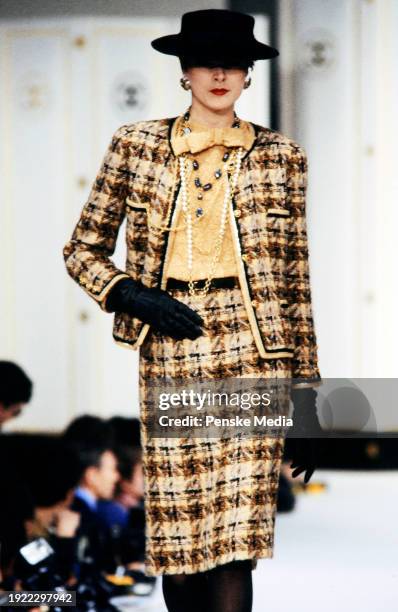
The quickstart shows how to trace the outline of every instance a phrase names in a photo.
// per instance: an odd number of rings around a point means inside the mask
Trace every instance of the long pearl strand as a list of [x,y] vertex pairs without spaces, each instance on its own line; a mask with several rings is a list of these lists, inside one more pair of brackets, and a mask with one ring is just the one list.
[[227,177],[226,182],[226,187],[223,202],[220,220],[220,229],[215,243],[214,254],[211,264],[209,274],[203,289],[196,289],[192,279],[193,261],[192,214],[189,203],[187,189],[186,164],[186,158],[184,154],[179,157],[180,166],[182,207],[186,220],[187,242],[187,251],[189,278],[188,284],[189,288],[189,292],[192,297],[199,296],[204,297],[208,292],[215,269],[220,257],[225,230],[226,221],[230,203],[236,186],[241,164],[243,150],[240,146],[235,155],[235,167],[231,179],[228,178],[228,173],[225,173]]

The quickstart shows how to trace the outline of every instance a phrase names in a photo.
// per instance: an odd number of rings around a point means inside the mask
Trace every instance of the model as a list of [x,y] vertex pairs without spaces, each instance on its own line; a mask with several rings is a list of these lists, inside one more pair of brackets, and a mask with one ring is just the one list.
[[[183,14],[180,32],[151,41],[157,51],[179,57],[183,73],[181,84],[190,94],[190,104],[179,117],[142,121],[120,127],[115,133],[71,239],[63,249],[68,274],[107,312],[115,312],[114,339],[121,345],[139,350],[140,403],[146,500],[146,574],[163,576],[163,591],[169,611],[249,612],[252,607],[251,573],[260,558],[273,557],[274,527],[280,467],[284,448],[284,437],[231,437],[211,440],[151,437],[148,427],[147,385],[155,378],[192,380],[237,377],[296,379],[294,387],[307,401],[320,379],[311,302],[305,208],[307,161],[305,151],[297,142],[273,130],[239,119],[234,110],[235,103],[250,83],[249,72],[255,61],[275,58],[279,51],[254,39],[254,17],[237,12],[213,9]],[[122,219],[126,218],[127,270],[119,270],[111,260]],[[296,474],[307,468],[296,461]]]

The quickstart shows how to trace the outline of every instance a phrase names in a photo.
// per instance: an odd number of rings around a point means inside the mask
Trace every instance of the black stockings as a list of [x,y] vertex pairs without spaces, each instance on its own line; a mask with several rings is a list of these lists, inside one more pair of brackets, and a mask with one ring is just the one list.
[[169,612],[251,612],[253,596],[252,581],[252,568],[251,559],[241,561],[234,561],[224,565],[217,566],[213,569],[205,572],[193,574],[163,575],[162,580],[163,595]]
[[182,574],[174,575],[163,575],[162,580],[162,586],[164,598],[168,612],[206,612],[206,603],[207,584],[206,573],[196,573],[198,574],[186,575]]

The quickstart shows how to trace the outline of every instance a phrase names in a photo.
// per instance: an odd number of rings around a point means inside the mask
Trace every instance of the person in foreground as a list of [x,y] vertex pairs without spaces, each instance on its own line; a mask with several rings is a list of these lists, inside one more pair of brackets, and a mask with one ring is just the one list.
[[[256,60],[273,59],[279,51],[254,39],[254,17],[233,11],[212,9],[183,14],[180,33],[152,40],[154,50],[179,57],[183,74],[180,85],[191,94],[191,102],[186,111],[176,117],[142,121],[120,127],[114,135],[70,241],[63,247],[67,272],[105,312],[115,312],[113,336],[118,344],[139,351],[140,412],[145,484],[146,539],[145,573],[162,576],[163,591],[168,611],[249,612],[252,608],[252,573],[259,558],[273,557],[275,513],[284,436],[245,437],[237,435],[209,440],[150,436],[149,382],[154,379],[210,380],[239,378],[294,379],[294,394],[300,394],[300,406],[315,414],[315,387],[321,383],[311,301],[305,210],[307,159],[304,149],[293,140],[273,130],[238,118],[234,105],[251,81],[249,72]],[[120,225],[126,217],[127,264],[124,272],[111,261]],[[307,482],[315,466],[309,464],[303,443],[293,461],[296,475],[305,470]]]
[[31,401],[33,384],[27,374],[20,366],[13,362],[4,360],[0,360],[0,432],[4,424],[19,416],[22,412],[26,404]]

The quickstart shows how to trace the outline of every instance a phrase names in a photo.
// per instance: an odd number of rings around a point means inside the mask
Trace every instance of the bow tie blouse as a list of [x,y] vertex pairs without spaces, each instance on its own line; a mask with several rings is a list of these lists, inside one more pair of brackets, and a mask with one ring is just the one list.
[[[178,135],[181,118],[177,118],[172,128],[171,141],[176,154],[186,153],[188,159],[186,163],[187,171],[187,192],[192,215],[193,254],[193,263],[192,280],[207,278],[210,271],[214,250],[220,227],[220,221],[225,192],[226,180],[223,157],[226,151],[232,152],[231,147],[242,147],[248,151],[254,142],[255,134],[253,126],[248,122],[241,120],[240,128],[212,128],[190,121],[191,133],[184,135]],[[178,198],[175,220],[173,226],[178,231],[171,231],[170,240],[170,255],[165,276],[187,281],[189,277],[187,261],[187,242],[185,222],[181,199]],[[237,267],[229,224],[226,223],[220,258],[212,278],[219,278],[229,276],[238,276]],[[202,186],[211,183],[212,187],[205,192],[194,184],[199,177]],[[222,175],[218,180],[215,176],[216,170],[222,170]],[[192,165],[194,158],[200,166],[195,170]],[[203,194],[203,199],[198,199],[198,194]]]

